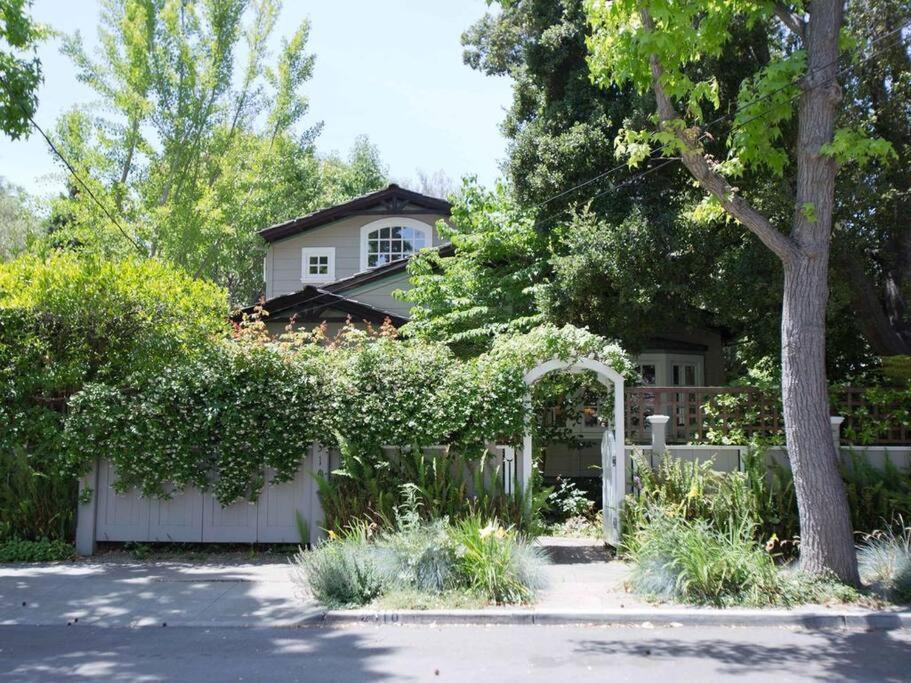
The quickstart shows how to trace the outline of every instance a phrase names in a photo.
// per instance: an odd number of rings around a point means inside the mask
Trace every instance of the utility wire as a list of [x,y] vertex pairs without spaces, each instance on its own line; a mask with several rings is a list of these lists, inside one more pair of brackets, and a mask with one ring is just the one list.
[[[630,184],[638,179],[656,171],[677,159],[668,159],[666,162],[646,170],[591,196],[588,200],[593,200],[607,193]],[[848,72],[856,65],[865,64],[890,46],[886,45],[874,51],[855,64],[850,63],[841,68],[831,77],[823,81],[820,85],[833,81]],[[768,114],[771,109],[767,108],[746,120],[736,123],[731,130],[733,132]],[[627,165],[623,164],[607,171],[594,179],[587,181],[556,196],[562,196],[577,189],[606,176]],[[870,44],[875,44],[901,31],[911,24],[910,19],[898,27],[876,39]],[[718,117],[706,126],[710,126],[737,114],[742,109],[753,106],[760,100],[756,100],[743,107],[738,108],[734,112]],[[550,221],[563,215],[563,212],[557,212],[535,222],[536,227],[540,227]],[[797,83],[795,81],[766,94],[763,99]],[[654,154],[668,147],[670,143],[666,143],[655,150]],[[799,92],[788,99],[792,102],[803,95]],[[832,61],[827,65],[821,67],[817,70],[823,70],[836,62]],[[703,139],[707,133],[704,132],[698,139]],[[543,206],[546,202],[536,206]]]
[[[644,177],[674,163],[678,158],[667,158],[654,166],[627,178],[593,195],[589,199],[594,199],[632,184]],[[710,122],[708,126],[714,125],[725,119],[736,115],[740,110],[754,105],[758,102],[792,85],[796,85],[797,80],[771,92],[743,107],[739,108],[729,114],[723,115]],[[604,177],[614,171],[626,167],[625,163],[619,166],[562,193],[553,198],[557,198]],[[340,295],[330,292],[326,292],[318,295],[306,303],[310,307],[323,300]],[[870,44],[875,44],[886,38],[899,32],[911,24],[910,20],[899,27],[876,39]],[[756,115],[735,125],[732,131],[768,114],[768,108]],[[557,212],[535,222],[536,227],[542,226],[548,222],[562,216],[564,212]],[[827,83],[839,77],[851,69],[855,64],[848,64],[822,83]],[[862,58],[859,65],[869,61],[881,52],[882,48]],[[798,99],[803,93],[798,93],[791,97],[790,101]],[[835,62],[830,62],[827,66],[821,67],[817,70],[823,70]],[[669,145],[665,144],[655,150],[657,152]],[[533,208],[539,208],[548,202],[543,202]],[[656,161],[661,157],[652,157]],[[700,139],[704,137],[704,132]]]
[[[720,115],[703,126],[704,131],[699,139],[704,139],[709,129],[726,120],[734,118],[739,114],[786,89],[794,86],[804,79],[811,78],[814,74],[829,68],[838,62],[837,58],[800,76],[752,101],[739,106],[732,112]],[[600,180],[627,167],[628,163],[624,162],[574,186],[558,193],[532,206],[532,210],[541,208],[552,202]],[[871,40],[868,46],[872,46],[899,33],[911,24],[911,19],[894,29]],[[740,128],[768,113],[768,109],[760,114],[740,123],[733,127],[732,131]],[[668,142],[655,149],[652,153],[653,158],[660,158],[659,154],[674,143]],[[860,62],[865,63],[881,51],[876,50]],[[849,64],[837,73],[836,77],[842,74],[853,66]],[[598,193],[591,198],[599,196],[604,193]],[[800,94],[790,99],[797,99]]]
[[[138,241],[128,234],[121,224],[102,202],[95,195],[90,188],[82,179],[75,169],[19,100],[13,98],[16,104],[34,128],[44,139],[52,151],[62,162],[70,173],[119,231],[143,256],[147,255],[146,251]],[[0,74],[0,82],[7,91],[11,92],[6,78]]]

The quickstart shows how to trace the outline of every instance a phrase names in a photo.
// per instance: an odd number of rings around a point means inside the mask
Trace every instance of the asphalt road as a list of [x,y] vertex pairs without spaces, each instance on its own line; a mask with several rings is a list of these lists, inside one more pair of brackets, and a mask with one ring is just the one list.
[[73,626],[0,626],[0,681],[114,680],[119,681],[464,681],[547,681],[551,683],[594,681],[704,681],[736,676],[737,680],[911,681],[911,631],[799,631],[775,628],[734,629],[730,628],[554,627],[537,626],[433,627],[362,626],[340,629],[316,628],[285,629],[215,628],[144,628]]

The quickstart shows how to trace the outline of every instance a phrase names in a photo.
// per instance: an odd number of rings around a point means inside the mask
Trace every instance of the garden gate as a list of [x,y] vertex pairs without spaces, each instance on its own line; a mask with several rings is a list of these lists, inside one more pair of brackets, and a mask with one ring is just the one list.
[[[563,360],[556,358],[542,363],[527,373],[524,378],[528,388],[525,398],[526,413],[531,415],[531,386],[540,379],[551,372],[559,371],[574,373],[592,371],[601,383],[609,388],[613,387],[614,400],[612,424],[606,426],[601,445],[602,477],[603,530],[605,542],[616,547],[619,542],[619,514],[626,487],[626,461],[624,429],[624,377],[603,362],[587,357],[574,360]],[[529,492],[531,484],[532,462],[532,438],[530,424],[526,428],[517,468],[517,480],[523,491]]]

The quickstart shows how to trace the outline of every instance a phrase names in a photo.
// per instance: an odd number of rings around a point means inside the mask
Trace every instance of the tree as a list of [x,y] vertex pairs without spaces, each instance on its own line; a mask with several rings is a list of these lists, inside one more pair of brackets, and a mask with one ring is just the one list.
[[473,355],[486,351],[497,333],[508,331],[526,331],[542,320],[535,307],[535,294],[547,266],[547,236],[535,230],[533,216],[517,207],[502,185],[492,191],[483,189],[473,180],[467,180],[452,209],[452,225],[438,224],[441,236],[455,246],[455,255],[443,258],[434,250],[426,250],[410,260],[407,267],[413,287],[400,295],[412,305],[411,320],[401,329],[405,334],[426,340],[446,342],[462,355]]
[[[657,0],[620,0],[610,3],[589,2],[587,6],[594,33],[589,43],[592,77],[603,84],[633,83],[640,92],[652,91],[656,104],[658,131],[628,130],[624,137],[633,162],[642,159],[656,142],[667,155],[675,154],[709,196],[707,206],[723,211],[748,229],[781,261],[784,276],[782,307],[782,395],[786,438],[800,514],[802,568],[811,573],[831,572],[852,585],[859,583],[848,505],[830,432],[825,357],[825,317],[828,292],[828,264],[833,221],[835,176],[839,163],[885,155],[889,146],[854,129],[836,129],[837,110],[843,94],[838,83],[839,37],[844,9],[842,0],[813,0],[806,12],[777,3],[740,3],[723,1],[677,5]],[[778,48],[766,66],[759,66],[740,88],[734,126],[727,142],[727,158],[719,162],[704,149],[701,127],[706,112],[718,107],[717,82],[700,76],[698,66],[705,58],[719,54],[731,37],[731,25],[741,18],[766,27],[773,35],[786,30],[785,38],[771,42]],[[788,234],[751,202],[748,188],[738,181],[745,168],[760,168],[781,176],[789,164],[794,166],[793,209]],[[782,130],[793,119],[793,102],[798,99],[795,148],[781,147]]]
[[28,133],[32,117],[37,107],[37,89],[42,80],[41,64],[35,53],[36,45],[45,34],[45,30],[31,20],[26,11],[31,4],[31,0],[0,0],[0,37],[4,46],[0,50],[0,129],[15,140]]
[[[306,51],[310,25],[304,21],[281,45],[274,63],[269,62],[269,41],[274,32],[280,7],[278,0],[213,0],[203,3],[169,2],[162,0],[104,0],[99,31],[100,55],[88,55],[78,34],[67,39],[64,50],[78,68],[79,78],[97,92],[102,108],[75,107],[57,122],[57,143],[85,181],[147,255],[160,256],[194,274],[226,285],[234,302],[248,303],[260,293],[263,246],[256,230],[381,186],[385,174],[376,151],[366,140],[357,141],[349,164],[334,157],[320,159],[312,146],[321,126],[304,126],[308,103],[301,90],[312,74],[316,58]],[[82,188],[74,185],[54,205],[53,245],[76,245],[118,255],[134,248]]]
[[[510,142],[504,168],[518,205],[535,212],[542,230],[561,232],[564,237],[553,241],[553,267],[543,270],[548,284],[539,291],[538,303],[547,318],[589,327],[600,334],[620,339],[627,349],[636,350],[651,327],[678,324],[691,313],[728,329],[738,340],[727,369],[732,377],[780,356],[781,266],[777,258],[730,218],[701,204],[704,195],[681,165],[651,166],[646,177],[635,167],[619,169],[615,141],[625,128],[643,128],[654,110],[654,96],[626,84],[601,87],[590,80],[586,41],[592,34],[581,0],[518,0],[506,2],[474,24],[463,36],[466,63],[487,74],[512,78],[514,98],[501,129]],[[741,83],[774,54],[782,37],[769,32],[766,25],[739,17],[728,27],[733,37],[690,71],[693,78],[716,78],[720,111],[734,111]],[[878,365],[871,346],[860,334],[856,287],[838,258],[833,265],[827,311],[827,371],[834,380],[853,379]],[[737,182],[750,187],[752,202],[777,221],[787,221],[791,208],[788,198],[795,169],[790,165],[782,176],[747,167]],[[886,283],[880,263],[888,256],[870,230],[856,230],[856,238],[848,242],[847,219],[834,236],[836,253],[869,254],[866,269],[875,301],[886,299]],[[892,219],[901,190],[882,197],[869,190],[852,202],[858,224],[875,212],[883,229],[901,231],[907,223]],[[882,172],[898,176],[907,162],[853,167],[837,186],[837,195],[876,186]],[[873,0],[852,4],[847,27],[858,42],[875,33],[870,16],[876,6],[904,5],[898,0]],[[715,118],[704,143],[708,150],[723,156],[732,121]],[[852,106],[855,125],[879,98],[868,97]],[[898,26],[900,17],[876,12],[876,26]],[[782,146],[793,144],[797,128],[790,124],[781,128]],[[889,90],[896,115],[903,100],[900,87]],[[886,73],[887,83],[905,83],[894,65]]]
[[7,261],[26,249],[32,239],[37,238],[39,231],[39,222],[32,209],[29,198],[22,189],[10,184],[4,180],[0,178],[0,261]]
[[896,155],[895,159],[848,167],[836,183],[836,229],[834,240],[835,265],[851,288],[851,301],[862,329],[874,352],[879,356],[911,355],[911,223],[906,219],[911,212],[911,175],[907,170],[911,164],[911,42],[902,39],[901,32],[893,39],[871,44],[874,39],[908,23],[911,18],[911,5],[901,0],[855,0],[849,4],[847,27],[857,45],[867,51],[876,50],[876,59],[856,59],[844,82],[845,95],[840,122],[852,125],[889,142]]

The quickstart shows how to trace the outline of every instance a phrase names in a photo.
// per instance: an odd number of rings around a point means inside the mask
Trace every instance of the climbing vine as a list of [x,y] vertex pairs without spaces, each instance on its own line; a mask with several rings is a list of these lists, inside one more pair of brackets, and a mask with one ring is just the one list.
[[[486,441],[519,443],[526,420],[524,373],[538,363],[556,356],[565,359],[588,355],[602,359],[623,374],[632,373],[630,361],[619,347],[580,328],[544,326],[525,334],[497,339],[488,354],[461,361],[443,344],[401,341],[390,327],[370,332],[347,327],[333,340],[322,339],[320,333],[291,333],[273,341],[254,328],[240,329],[233,339],[216,341],[204,352],[185,359],[178,357],[164,371],[121,386],[91,383],[71,399],[64,432],[65,467],[73,473],[84,472],[101,453],[112,462],[117,474],[116,489],[135,488],[147,496],[167,496],[188,486],[211,491],[223,506],[243,498],[256,500],[266,482],[283,482],[293,478],[308,446],[315,441],[336,448],[340,439],[354,448],[373,453],[382,445],[421,447],[439,443],[480,458]],[[566,384],[541,382],[534,391],[536,405],[566,388]]]

